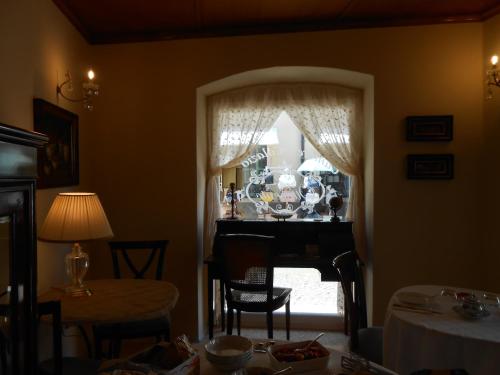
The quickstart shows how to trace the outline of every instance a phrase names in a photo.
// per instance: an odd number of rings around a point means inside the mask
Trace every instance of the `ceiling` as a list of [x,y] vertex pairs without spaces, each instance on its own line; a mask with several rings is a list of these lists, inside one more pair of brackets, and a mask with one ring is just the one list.
[[500,0],[103,0],[53,0],[54,2],[89,42],[93,44],[224,36],[353,28],[482,21],[500,12]]

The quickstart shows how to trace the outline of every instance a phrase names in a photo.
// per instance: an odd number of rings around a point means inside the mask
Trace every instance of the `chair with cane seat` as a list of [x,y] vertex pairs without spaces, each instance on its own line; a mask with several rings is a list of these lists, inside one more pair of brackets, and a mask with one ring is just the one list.
[[275,243],[275,237],[246,234],[222,234],[216,237],[216,251],[219,251],[223,259],[222,270],[228,312],[227,317],[227,333],[232,335],[233,321],[233,311],[236,310],[237,316],[237,325],[238,335],[241,331],[241,311],[250,312],[266,312],[268,337],[273,339],[273,312],[285,305],[286,309],[286,325],[287,339],[290,340],[290,294],[292,289],[273,286],[274,277],[273,258]]

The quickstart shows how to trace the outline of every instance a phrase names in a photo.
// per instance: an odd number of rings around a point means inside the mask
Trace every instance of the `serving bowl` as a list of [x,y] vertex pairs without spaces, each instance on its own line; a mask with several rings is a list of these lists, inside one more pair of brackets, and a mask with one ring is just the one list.
[[293,213],[288,213],[289,212],[285,213],[272,213],[271,216],[272,217],[279,220],[282,219],[284,220],[287,219],[291,218],[293,215]]
[[213,364],[218,369],[222,371],[234,371],[244,367],[248,361],[252,358],[252,342],[247,338],[240,336],[218,336],[205,345],[205,352],[207,360]]
[[[270,359],[271,365],[274,369],[279,370],[290,366],[292,369],[289,373],[297,373],[309,371],[322,370],[327,369],[330,358],[330,352],[323,346],[317,342],[311,345],[310,349],[305,353],[299,350],[307,346],[311,341],[309,340],[300,342],[274,345],[268,348],[268,354]],[[294,351],[299,348],[298,352]]]

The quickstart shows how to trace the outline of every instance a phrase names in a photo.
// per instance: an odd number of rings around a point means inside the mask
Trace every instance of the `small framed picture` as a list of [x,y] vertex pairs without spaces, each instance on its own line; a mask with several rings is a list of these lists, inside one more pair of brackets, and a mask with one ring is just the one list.
[[78,116],[64,109],[54,105],[41,99],[34,99],[33,103],[34,109],[34,130],[49,136],[49,142],[42,148],[38,150],[38,156],[37,160],[38,168],[38,174],[37,185],[39,189],[78,185],[79,181],[78,129]]
[[451,141],[453,138],[453,115],[444,115],[442,116],[410,116],[406,118],[406,141]]
[[407,156],[407,179],[427,179],[431,180],[446,179],[453,179],[454,175],[454,154],[411,154]]

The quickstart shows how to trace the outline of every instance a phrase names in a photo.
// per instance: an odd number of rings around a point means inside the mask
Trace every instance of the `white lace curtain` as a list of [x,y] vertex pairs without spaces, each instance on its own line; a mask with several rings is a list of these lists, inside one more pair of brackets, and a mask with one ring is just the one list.
[[278,84],[248,87],[221,93],[208,98],[208,166],[205,223],[205,251],[210,253],[215,231],[215,222],[221,213],[219,179],[223,168],[236,167],[251,154],[261,138],[272,126],[283,109],[287,112],[295,124],[316,149],[333,165],[343,173],[351,176],[351,183],[346,218],[354,221],[355,238],[360,256],[364,255],[363,144],[362,91],[326,84],[302,83],[300,84]]
[[280,101],[268,87],[254,87],[250,89],[237,90],[216,95],[209,98],[208,107],[208,168],[206,194],[205,221],[205,236],[204,240],[206,253],[210,252],[212,246],[216,220],[220,215],[220,191],[219,180],[223,168],[235,167],[248,157],[263,136],[272,126],[281,112]]

